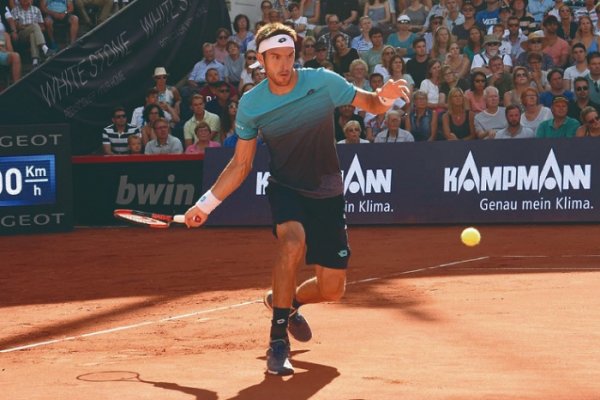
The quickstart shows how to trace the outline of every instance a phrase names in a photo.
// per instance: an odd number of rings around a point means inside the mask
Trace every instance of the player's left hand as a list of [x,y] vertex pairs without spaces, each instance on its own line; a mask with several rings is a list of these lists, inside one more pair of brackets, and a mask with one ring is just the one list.
[[390,79],[378,90],[378,95],[383,98],[392,99],[402,98],[406,103],[410,103],[410,97],[411,91],[407,80],[401,79],[394,81]]

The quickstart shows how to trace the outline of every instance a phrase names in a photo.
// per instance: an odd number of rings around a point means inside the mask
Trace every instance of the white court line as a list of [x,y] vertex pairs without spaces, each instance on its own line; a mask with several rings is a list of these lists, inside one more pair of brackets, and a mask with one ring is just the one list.
[[[255,300],[227,306],[224,306],[211,309],[194,312],[176,316],[168,317],[152,321],[145,321],[140,323],[122,326],[98,331],[46,341],[10,348],[0,350],[0,353],[5,353],[28,349],[72,340],[110,333],[125,330],[166,322],[179,319],[187,318],[199,315],[237,308],[256,303],[261,303],[263,300]],[[203,322],[210,320],[207,317],[198,321]]]
[[[15,347],[0,350],[0,353],[6,353],[34,348],[84,338],[147,326],[196,316],[206,314],[243,307],[249,305],[263,302],[263,299],[258,299],[228,306],[224,306],[211,309],[204,310],[163,318],[158,320],[141,322],[136,324],[126,325],[118,327],[71,336]],[[456,261],[447,263],[395,273],[380,277],[370,278],[348,282],[347,285],[352,285],[380,280],[398,276],[437,269],[467,263],[488,259],[489,256]],[[207,317],[199,321],[201,322],[208,321]]]
[[[503,258],[547,258],[556,257],[558,256],[540,255],[502,255],[496,257]],[[575,258],[579,257],[584,258],[588,257],[589,258],[595,258],[600,257],[600,255],[598,254],[576,254],[572,255],[561,255],[557,257],[566,258]]]
[[[600,271],[600,267],[574,267],[570,268],[560,267],[485,267],[485,271],[496,270],[530,270],[534,271],[536,270],[540,271],[553,270],[580,272],[583,270],[588,271],[586,270],[593,271]],[[481,268],[471,267],[460,267],[456,269],[456,271],[473,270],[481,270]]]
[[432,270],[446,267],[456,265],[489,259],[489,256],[480,257],[471,259],[461,260],[453,262],[445,263],[429,267],[427,267],[406,271],[395,273],[380,277],[370,278],[348,282],[347,285],[351,285],[375,281],[403,275]]

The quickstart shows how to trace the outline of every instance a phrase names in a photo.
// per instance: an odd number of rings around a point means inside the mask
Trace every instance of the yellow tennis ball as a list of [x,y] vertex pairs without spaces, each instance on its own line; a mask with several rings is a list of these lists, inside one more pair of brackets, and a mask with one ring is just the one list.
[[480,233],[476,228],[472,227],[468,227],[463,230],[461,234],[461,242],[467,246],[471,247],[475,246],[479,244],[481,239],[481,235]]

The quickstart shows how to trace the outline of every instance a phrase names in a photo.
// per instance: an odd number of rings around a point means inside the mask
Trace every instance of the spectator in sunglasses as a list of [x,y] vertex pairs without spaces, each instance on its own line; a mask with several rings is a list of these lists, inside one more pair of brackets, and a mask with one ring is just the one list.
[[545,36],[544,31],[540,30],[529,33],[527,40],[522,42],[521,45],[525,51],[517,57],[516,65],[523,66],[531,70],[531,66],[529,65],[528,58],[531,54],[539,54],[541,57],[541,70],[547,71],[555,67],[551,56],[543,52],[544,40]]
[[225,59],[228,53],[227,50],[227,46],[228,40],[231,35],[230,31],[225,28],[218,28],[216,32],[216,42],[214,43],[215,59],[223,64],[225,61]]
[[299,65],[304,66],[306,62],[311,60],[316,57],[316,53],[315,49],[316,41],[314,37],[308,35],[302,42],[300,54],[297,60]]
[[133,135],[140,136],[140,132],[137,127],[127,123],[127,116],[124,108],[118,107],[113,110],[112,119],[112,124],[104,128],[102,136],[103,151],[105,155],[123,155],[128,154],[129,150],[128,145],[128,137]]
[[586,107],[581,111],[580,118],[582,125],[577,130],[575,136],[578,137],[600,137],[600,121],[599,114],[598,110],[592,107]]
[[[590,86],[587,79],[584,77],[576,77],[573,83],[575,96],[575,100],[569,102],[568,112],[568,116],[575,119],[579,120],[581,116],[581,112],[587,107],[591,107],[598,111],[600,115],[600,104],[593,102],[590,98]],[[585,123],[584,119],[579,122]]]

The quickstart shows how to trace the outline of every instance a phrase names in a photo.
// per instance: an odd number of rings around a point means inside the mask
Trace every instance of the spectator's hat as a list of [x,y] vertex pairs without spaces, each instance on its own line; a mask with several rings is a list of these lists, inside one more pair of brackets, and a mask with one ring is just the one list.
[[501,40],[496,37],[497,36],[491,35],[487,35],[484,37],[484,41],[483,45],[494,44],[494,43],[501,44]]
[[543,26],[545,27],[549,25],[554,24],[559,25],[559,21],[557,17],[554,15],[548,14],[543,20]]
[[168,74],[165,68],[163,67],[156,67],[154,70],[154,72],[153,77],[160,76],[167,76]]
[[540,40],[544,38],[545,36],[543,30],[536,30],[538,31],[531,32],[528,36],[527,40],[521,42],[521,47],[526,50],[528,50],[528,46],[530,41],[535,40]]
[[411,18],[407,15],[405,14],[401,14],[397,19],[398,22],[403,23],[409,23],[411,22]]
[[500,13],[503,12],[507,12],[512,13],[512,11],[511,7],[504,3],[503,4],[500,8]]
[[562,96],[557,96],[553,98],[552,104],[554,105],[555,103],[562,102],[566,103],[567,105],[569,104],[569,100],[564,96],[560,95]]

